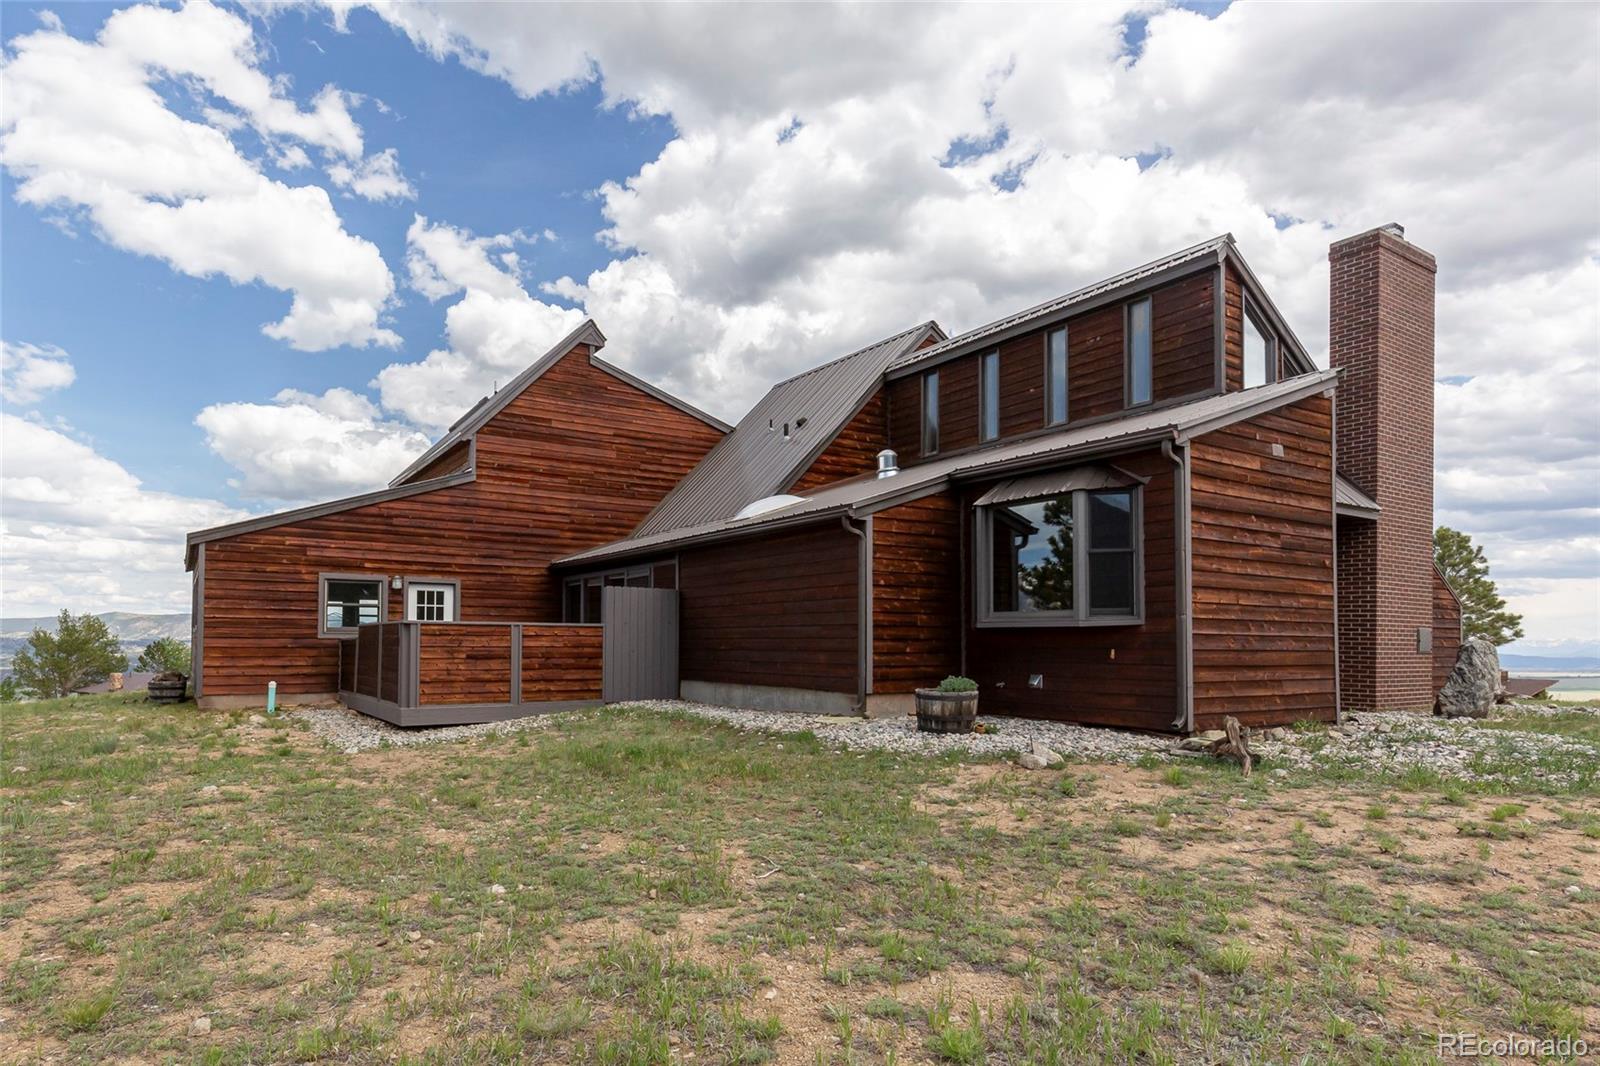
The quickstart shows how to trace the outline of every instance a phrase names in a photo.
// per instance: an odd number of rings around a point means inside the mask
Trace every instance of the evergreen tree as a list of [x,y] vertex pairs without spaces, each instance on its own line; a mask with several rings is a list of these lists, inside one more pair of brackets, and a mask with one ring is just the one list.
[[33,630],[25,647],[16,654],[12,663],[12,673],[21,689],[41,699],[66,696],[74,690],[105,680],[112,672],[127,671],[128,662],[118,643],[102,619],[87,613],[77,616],[64,609],[58,617],[57,632],[53,634],[41,628]]
[[1023,589],[1038,610],[1070,610],[1073,604],[1074,558],[1071,496],[1050,499],[1044,506],[1043,525],[1056,530],[1046,539],[1051,553],[1032,566],[1023,570],[1019,577]]
[[174,672],[189,675],[191,667],[191,651],[187,645],[173,638],[161,637],[148,644],[140,654],[135,666],[136,671],[147,671],[159,673]]
[[8,676],[0,679],[0,703],[13,703],[21,701],[24,697],[24,693],[14,677]]
[[1442,526],[1436,529],[1434,537],[1434,555],[1436,563],[1461,602],[1464,637],[1480,636],[1499,646],[1523,636],[1522,616],[1506,610],[1506,602],[1498,593],[1494,582],[1489,576],[1489,567],[1483,550],[1475,545],[1467,534]]

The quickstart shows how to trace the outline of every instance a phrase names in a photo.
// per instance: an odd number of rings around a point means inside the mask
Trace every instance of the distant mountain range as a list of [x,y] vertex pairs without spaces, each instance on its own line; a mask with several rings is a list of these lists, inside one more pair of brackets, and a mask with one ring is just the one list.
[[1537,671],[1545,673],[1562,673],[1576,671],[1600,671],[1600,657],[1588,656],[1539,656],[1510,653],[1502,653],[1500,657],[1501,667],[1508,670],[1529,671]]
[[[126,612],[106,612],[98,615],[121,644],[123,651],[132,661],[151,641],[167,636],[186,644],[190,641],[190,616],[186,613],[160,614],[142,614]],[[53,633],[56,628],[56,616],[0,619],[0,672],[10,667],[13,656],[26,642],[35,628],[41,628]]]

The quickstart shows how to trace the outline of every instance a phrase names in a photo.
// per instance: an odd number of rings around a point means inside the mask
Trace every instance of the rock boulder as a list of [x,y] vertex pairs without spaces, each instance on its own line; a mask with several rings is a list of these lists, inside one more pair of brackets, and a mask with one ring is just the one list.
[[1454,666],[1436,699],[1435,714],[1450,717],[1484,718],[1494,706],[1500,689],[1500,667],[1496,646],[1481,637],[1472,637],[1461,643]]

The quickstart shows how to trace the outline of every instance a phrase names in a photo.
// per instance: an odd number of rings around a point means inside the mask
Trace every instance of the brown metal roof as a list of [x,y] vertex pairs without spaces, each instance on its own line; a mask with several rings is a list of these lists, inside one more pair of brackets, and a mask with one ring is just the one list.
[[930,336],[942,340],[943,333],[935,322],[927,322],[776,384],[635,529],[633,536],[639,537],[730,518],[747,505],[787,489],[875,392],[888,365]]
[[582,565],[651,553],[697,541],[723,539],[841,515],[860,516],[944,490],[953,482],[1033,469],[1052,463],[1095,457],[1167,439],[1179,443],[1254,415],[1322,392],[1334,385],[1339,372],[1326,370],[1247,390],[1227,393],[1161,409],[1146,409],[1127,416],[1063,429],[1006,445],[994,446],[918,464],[885,479],[870,474],[825,486],[796,503],[743,519],[727,518],[632,537],[564,557],[554,565]]
[[1537,696],[1544,692],[1556,683],[1558,679],[1508,677],[1505,682],[1505,687],[1508,693],[1515,696],[1527,698]]

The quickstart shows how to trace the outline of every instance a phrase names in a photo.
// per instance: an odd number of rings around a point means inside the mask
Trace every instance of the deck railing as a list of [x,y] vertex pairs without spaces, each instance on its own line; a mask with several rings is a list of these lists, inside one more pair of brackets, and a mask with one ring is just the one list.
[[340,692],[347,705],[402,726],[494,721],[528,714],[599,703],[602,692],[603,630],[600,625],[524,623],[399,621],[366,624],[340,646]]

